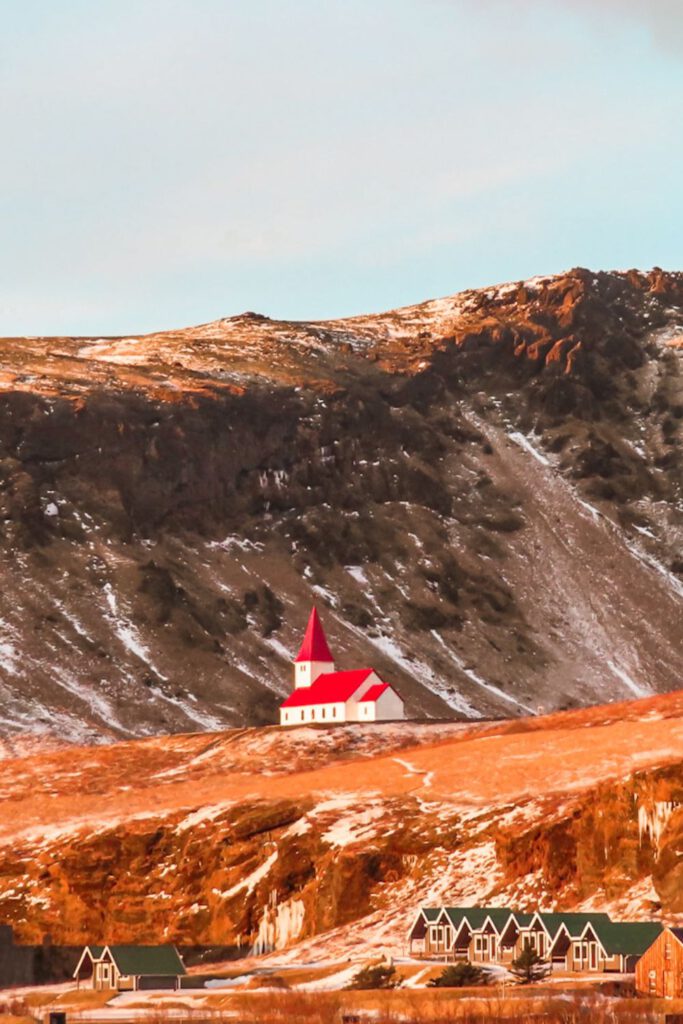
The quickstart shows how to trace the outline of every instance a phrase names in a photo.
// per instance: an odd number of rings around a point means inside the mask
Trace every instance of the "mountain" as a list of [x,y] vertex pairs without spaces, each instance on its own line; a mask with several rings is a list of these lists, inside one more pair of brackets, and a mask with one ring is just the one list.
[[289,957],[307,961],[382,949],[397,953],[403,950],[407,926],[420,904],[468,905],[481,902],[525,908],[602,909],[624,919],[654,916],[683,922],[680,847],[683,837],[683,693],[626,703],[497,723],[389,723],[384,725],[253,729],[142,740],[67,749],[4,761],[0,786],[4,812],[0,824],[0,920],[13,924],[20,939],[35,942],[48,932],[56,943],[159,941],[241,947],[243,953],[290,948]]
[[410,716],[465,719],[524,715],[669,690],[678,685],[683,638],[679,627],[683,589],[681,426],[683,422],[683,273],[578,271],[461,294],[378,315],[323,322],[283,322],[250,313],[179,331],[123,338],[2,338],[0,386],[0,731],[9,754],[31,740],[84,742],[273,722],[278,702],[291,686],[291,663],[312,602],[317,603],[341,668],[371,664],[402,692]]

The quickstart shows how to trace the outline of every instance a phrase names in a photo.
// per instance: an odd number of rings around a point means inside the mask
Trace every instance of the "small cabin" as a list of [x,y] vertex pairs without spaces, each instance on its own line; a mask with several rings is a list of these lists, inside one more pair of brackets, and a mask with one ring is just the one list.
[[635,968],[636,990],[640,995],[670,999],[683,998],[683,928],[665,927],[649,945],[638,960]]
[[411,956],[423,956],[427,951],[427,938],[428,930],[432,924],[436,923],[441,913],[441,908],[422,907],[418,912],[410,927],[408,934],[408,951]]
[[133,991],[155,989],[176,989],[180,987],[180,978],[187,973],[177,949],[172,945],[143,946],[135,945],[109,945],[105,946],[89,945],[84,948],[73,975],[79,988],[83,983],[96,990]]

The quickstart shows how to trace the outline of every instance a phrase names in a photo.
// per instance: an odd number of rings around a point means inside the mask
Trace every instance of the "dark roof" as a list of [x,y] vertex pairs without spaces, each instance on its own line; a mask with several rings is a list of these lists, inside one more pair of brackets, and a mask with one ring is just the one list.
[[421,912],[427,920],[431,922],[437,919],[441,912],[441,907],[422,907]]
[[677,927],[669,927],[669,931],[683,944],[683,928]]
[[533,920],[534,914],[525,912],[511,911],[503,927],[502,931],[506,931],[509,925],[514,922],[520,928],[526,928],[531,922]]
[[579,937],[587,924],[596,925],[600,923],[611,923],[608,913],[582,913],[538,912],[537,916],[541,921],[552,938],[556,935],[563,924],[571,937]]
[[593,928],[606,953],[610,955],[620,954],[629,955],[640,955],[645,952],[664,928],[659,922],[615,922],[609,921],[592,923]]
[[140,945],[111,945],[107,947],[120,973],[124,975],[151,976],[167,976],[182,975],[186,973],[185,968],[175,947],[171,945],[144,946]]
[[107,947],[100,945],[90,945],[86,947],[89,951],[93,959],[100,959],[104,950]]
[[488,916],[496,929],[499,933],[508,921],[512,912],[509,908],[471,907],[445,907],[444,911],[455,928],[459,928],[465,919],[473,930],[481,929]]

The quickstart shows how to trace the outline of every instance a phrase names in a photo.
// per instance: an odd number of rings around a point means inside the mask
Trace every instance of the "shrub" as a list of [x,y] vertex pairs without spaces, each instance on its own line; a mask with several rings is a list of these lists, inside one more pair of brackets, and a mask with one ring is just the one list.
[[394,965],[381,964],[373,966],[367,966],[361,969],[354,977],[348,985],[346,989],[355,990],[384,989],[395,988],[399,983]]
[[487,984],[488,978],[482,969],[470,963],[464,962],[447,966],[439,976],[431,979],[428,983],[429,987],[455,988]]
[[531,946],[527,940],[520,955],[511,964],[510,971],[520,983],[530,983],[542,980],[550,972],[550,966],[547,961],[540,957]]

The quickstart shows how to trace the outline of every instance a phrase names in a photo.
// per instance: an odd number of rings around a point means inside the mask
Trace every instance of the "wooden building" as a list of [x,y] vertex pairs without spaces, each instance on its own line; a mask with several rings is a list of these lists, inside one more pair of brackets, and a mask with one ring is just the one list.
[[79,987],[83,981],[96,990],[136,991],[143,989],[177,989],[180,984],[180,977],[186,974],[185,967],[174,945],[143,946],[129,945],[109,945],[105,946],[89,945],[84,948],[73,975]]
[[683,928],[665,927],[643,953],[636,965],[635,971],[637,992],[642,995],[664,998],[683,998]]

